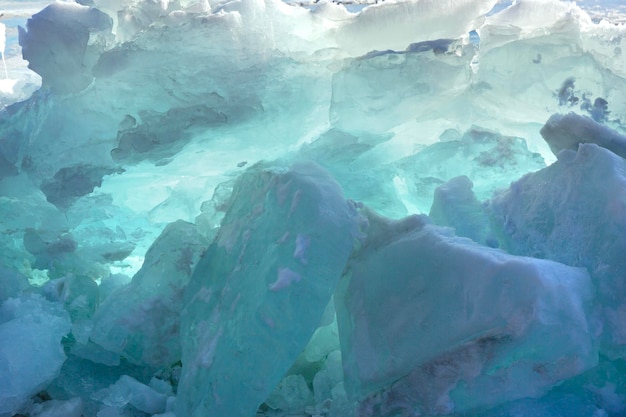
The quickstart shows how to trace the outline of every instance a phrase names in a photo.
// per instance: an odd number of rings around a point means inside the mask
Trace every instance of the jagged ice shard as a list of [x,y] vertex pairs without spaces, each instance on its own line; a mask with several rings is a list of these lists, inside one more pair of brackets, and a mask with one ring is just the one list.
[[626,415],[626,8],[617,0],[396,0],[351,2],[255,0],[132,0],[0,1],[0,363],[0,417],[268,417],[521,416],[616,417]]

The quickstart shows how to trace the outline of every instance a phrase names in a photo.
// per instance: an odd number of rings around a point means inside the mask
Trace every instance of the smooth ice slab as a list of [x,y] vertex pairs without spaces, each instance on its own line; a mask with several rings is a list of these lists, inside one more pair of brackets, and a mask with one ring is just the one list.
[[100,305],[94,318],[94,325],[90,339],[108,351],[125,356],[130,361],[137,364],[157,367],[170,365],[180,359],[179,322],[183,293],[189,281],[193,268],[208,244],[193,224],[179,221],[168,225],[147,252],[143,266],[130,283],[116,290]]
[[58,374],[66,358],[60,341],[70,330],[70,319],[61,305],[47,301],[39,296],[31,295],[20,298],[12,298],[0,304],[0,417],[10,417],[16,414],[29,398],[45,388]]
[[513,256],[452,235],[449,230],[431,225],[426,217],[414,216],[397,221],[390,221],[368,212],[369,226],[367,240],[349,262],[335,297],[343,361],[346,390],[351,397],[361,402],[360,416],[391,416],[411,410],[426,414],[444,414],[462,412],[519,398],[540,396],[553,386],[594,366],[598,362],[587,315],[593,291],[588,274],[583,270],[548,261]]
[[338,184],[322,169],[311,163],[299,163],[291,167],[259,165],[252,167],[238,179],[218,235],[197,266],[187,289],[185,306],[181,318],[181,339],[183,346],[183,369],[178,391],[177,414],[191,417],[216,416],[253,417],[258,407],[269,395],[306,345],[319,323],[354,244],[357,228],[357,213],[353,203],[346,201]]
[[558,114],[552,115],[540,131],[543,138],[549,145],[552,151],[556,156],[562,149],[568,149],[576,151],[580,143],[594,143],[607,149],[622,157],[626,157],[626,136],[615,131],[607,126],[597,122],[589,117],[571,112],[567,114]]
[[606,149],[593,144],[581,144],[576,152],[569,150],[562,151],[557,162],[542,170],[526,176],[512,184],[510,188],[494,197],[488,206],[494,219],[493,225],[500,229],[499,239],[503,247],[512,253],[549,259],[575,266],[586,267],[596,285],[599,307],[605,320],[603,344],[606,353],[624,355],[626,351],[626,301],[623,295],[626,288],[626,258],[626,237],[623,232],[626,225],[626,164],[625,160]]

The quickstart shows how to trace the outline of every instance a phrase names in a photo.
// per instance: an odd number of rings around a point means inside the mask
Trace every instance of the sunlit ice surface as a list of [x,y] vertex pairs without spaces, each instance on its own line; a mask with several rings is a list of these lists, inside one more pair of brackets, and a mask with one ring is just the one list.
[[258,0],[89,0],[56,2],[0,1],[0,416],[136,417],[386,416],[622,416],[626,414],[626,69],[626,8],[621,1],[495,0],[298,1]]

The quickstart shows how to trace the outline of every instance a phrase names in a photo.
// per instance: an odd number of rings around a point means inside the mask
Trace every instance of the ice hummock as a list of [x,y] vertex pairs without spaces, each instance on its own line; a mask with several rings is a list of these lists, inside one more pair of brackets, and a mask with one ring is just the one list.
[[599,12],[600,2],[543,0],[414,0],[341,2],[80,0],[53,3],[0,1],[0,22],[7,27],[0,81],[0,305],[6,335],[0,339],[10,371],[0,374],[0,415],[184,417],[209,413],[229,416],[502,415],[622,416],[625,410],[623,264],[623,152],[626,76],[626,30],[616,8]]
[[[622,254],[625,241],[620,231],[625,223],[624,211],[625,197],[624,159],[604,148],[591,143],[580,145],[577,152],[566,150],[562,151],[557,162],[541,171],[527,176],[512,184],[511,188],[494,197],[489,204],[489,210],[494,217],[503,247],[512,253],[557,260],[566,264],[586,268],[594,281],[601,315],[605,316],[603,336],[604,353],[611,356],[624,349],[625,342],[623,322],[624,300],[621,296],[625,283],[623,274],[624,264]],[[582,206],[585,210],[577,211],[571,208]]]
[[589,321],[593,288],[587,272],[550,261],[512,256],[451,235],[450,231],[432,226],[426,217],[414,216],[392,222],[366,212],[368,220],[367,239],[350,261],[335,297],[343,361],[345,387],[349,395],[361,402],[359,416],[389,416],[408,408],[427,415],[457,413],[522,398],[538,398],[554,386],[595,366],[598,358],[593,336],[596,330]]

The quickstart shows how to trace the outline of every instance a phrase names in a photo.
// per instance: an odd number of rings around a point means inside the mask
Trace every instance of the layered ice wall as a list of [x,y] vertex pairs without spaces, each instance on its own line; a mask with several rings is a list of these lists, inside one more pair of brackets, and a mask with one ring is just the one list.
[[623,416],[626,412],[626,290],[625,277],[626,151],[626,29],[616,8],[554,0],[400,0],[356,3],[261,0],[87,0],[46,3],[0,1],[0,23],[6,26],[0,91],[0,416],[138,417],[287,416]]

